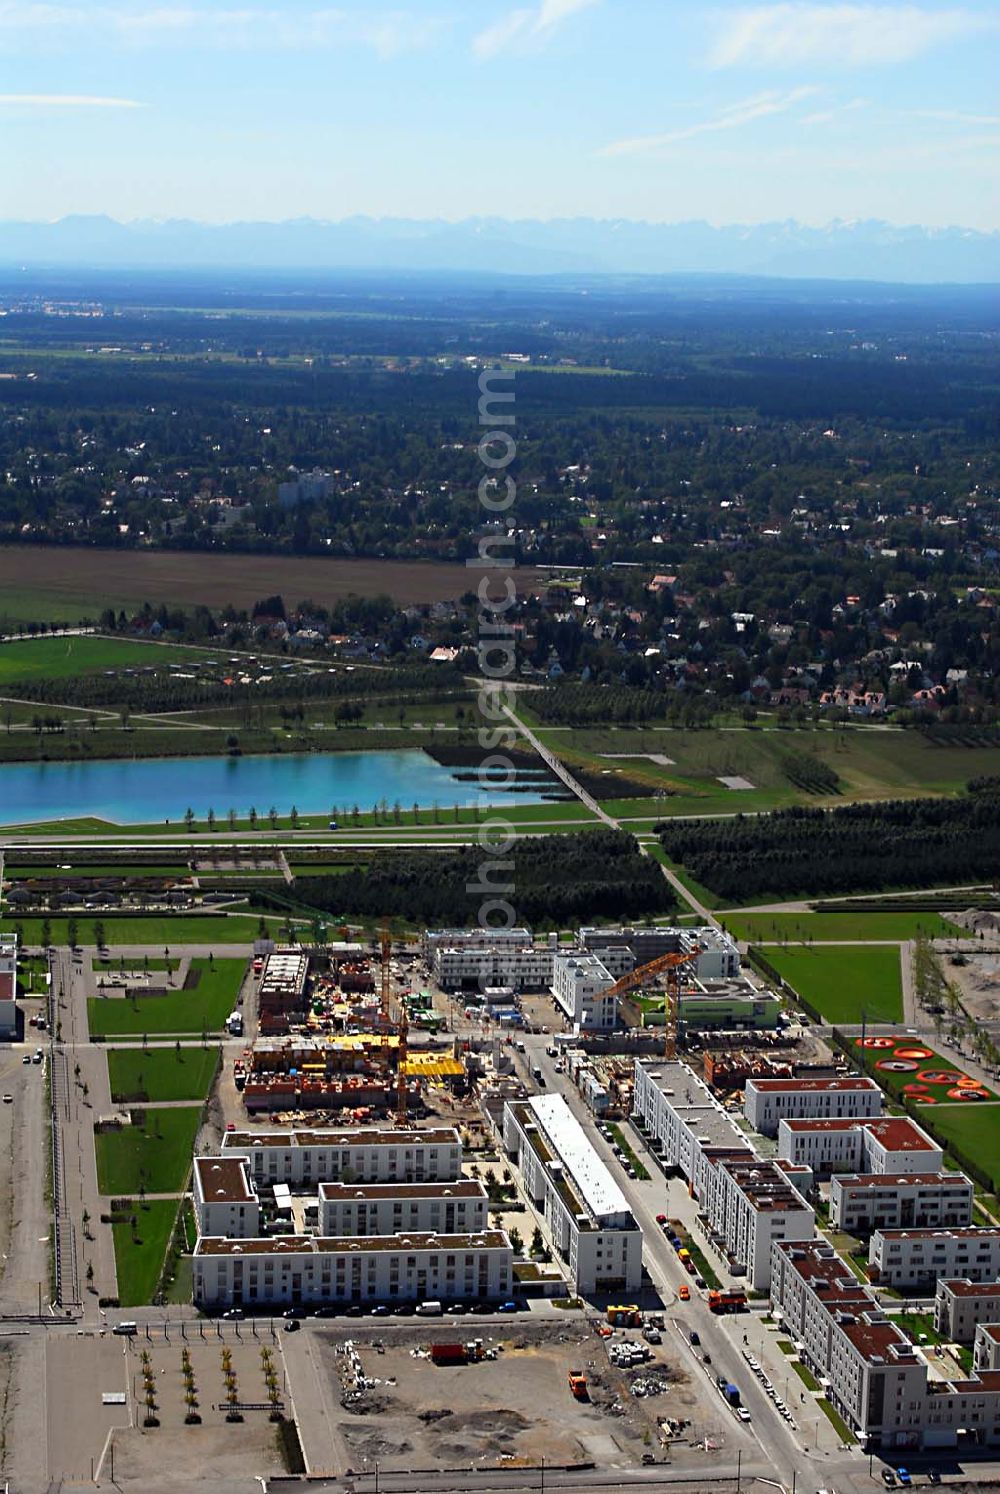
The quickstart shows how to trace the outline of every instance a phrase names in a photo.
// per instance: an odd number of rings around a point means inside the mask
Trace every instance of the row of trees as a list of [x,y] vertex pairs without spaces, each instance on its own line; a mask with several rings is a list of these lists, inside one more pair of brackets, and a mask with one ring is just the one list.
[[822,894],[874,890],[885,887],[927,886],[994,878],[1000,865],[1000,790],[987,790],[953,799],[923,799],[852,805],[830,810],[796,808],[748,818],[741,815],[727,820],[665,821],[656,828],[665,851],[720,897],[741,900],[761,894]]
[[[518,841],[507,855],[493,857],[474,848],[438,853],[420,851],[378,852],[369,863],[332,877],[297,876],[294,896],[304,907],[343,917],[400,917],[416,923],[476,923],[484,902],[494,897],[507,900],[515,909],[517,921],[535,927],[562,927],[594,919],[642,918],[670,911],[674,895],[656,863],[641,855],[633,836],[604,829],[578,834],[540,837]],[[263,890],[253,898],[258,907],[280,906]]]

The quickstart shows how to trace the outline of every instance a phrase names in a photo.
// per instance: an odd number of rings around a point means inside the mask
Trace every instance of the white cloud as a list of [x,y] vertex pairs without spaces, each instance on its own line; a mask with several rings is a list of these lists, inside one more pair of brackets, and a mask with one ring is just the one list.
[[11,106],[37,108],[98,108],[131,109],[144,107],[140,102],[123,98],[81,95],[41,94],[0,94],[0,106]]
[[992,115],[978,115],[956,110],[924,109],[906,110],[907,117],[930,120],[938,122],[987,127],[1000,127],[1000,116]]
[[106,39],[107,43],[135,47],[182,45],[189,47],[300,50],[353,45],[367,46],[383,59],[421,48],[449,23],[439,18],[415,15],[400,8],[379,12],[320,7],[302,10],[239,8],[211,9],[180,5],[165,5],[134,8],[16,3],[0,3],[0,33],[5,39],[29,41],[54,38],[63,43],[81,32]]
[[888,64],[907,61],[955,38],[990,28],[996,23],[984,16],[960,7],[927,9],[913,5],[819,4],[796,0],[726,13],[709,61],[717,68],[736,65],[797,67],[817,63],[856,66]]
[[818,111],[802,116],[799,123],[805,126],[816,126],[829,123],[836,120],[870,107],[871,100],[859,97],[842,104],[836,105],[828,109]]
[[565,21],[578,12],[595,4],[599,0],[542,0],[537,6],[516,8],[508,12],[473,38],[472,49],[475,55],[483,60],[493,57],[513,43],[543,40]]
[[601,157],[647,154],[700,135],[726,131],[738,128],[761,118],[785,113],[807,98],[815,96],[818,89],[803,85],[783,93],[772,91],[762,93],[729,106],[711,118],[661,134],[623,139],[604,146],[598,153]]

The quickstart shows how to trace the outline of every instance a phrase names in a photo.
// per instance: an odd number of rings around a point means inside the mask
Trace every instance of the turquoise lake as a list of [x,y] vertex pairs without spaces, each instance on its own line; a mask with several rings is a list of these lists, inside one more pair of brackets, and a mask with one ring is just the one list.
[[272,806],[283,816],[295,806],[301,814],[326,814],[335,806],[343,814],[356,806],[365,813],[384,800],[391,808],[397,800],[403,808],[462,805],[535,803],[560,796],[560,786],[544,772],[518,773],[516,789],[501,792],[455,776],[458,770],[442,766],[421,750],[296,754],[289,755],[0,764],[0,825],[91,816],[121,824],[182,821],[188,807],[202,820],[211,807],[221,822],[232,808],[242,819],[253,806],[263,820]]

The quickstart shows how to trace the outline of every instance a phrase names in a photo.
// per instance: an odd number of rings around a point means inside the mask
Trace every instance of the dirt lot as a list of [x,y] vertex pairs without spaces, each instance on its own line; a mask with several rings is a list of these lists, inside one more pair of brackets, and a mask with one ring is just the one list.
[[[565,1462],[592,1459],[609,1466],[634,1466],[645,1451],[662,1451],[657,1418],[695,1418],[697,1435],[723,1434],[723,1415],[711,1407],[707,1421],[676,1355],[656,1349],[654,1361],[627,1374],[611,1366],[603,1343],[590,1325],[574,1317],[564,1325],[520,1325],[514,1330],[449,1322],[387,1334],[382,1352],[370,1331],[353,1341],[331,1336],[318,1339],[319,1374],[328,1376],[341,1410],[334,1431],[358,1469],[377,1460],[385,1470],[511,1463]],[[425,1354],[430,1342],[465,1342],[476,1333],[497,1357],[465,1366],[436,1367]],[[567,1381],[568,1368],[582,1368],[588,1379],[591,1400],[581,1403],[571,1397]],[[629,1384],[637,1379],[659,1381],[663,1393],[641,1398],[630,1395]]]
[[979,1021],[990,1023],[1000,1020],[1000,952],[985,950],[966,955],[967,964],[960,966],[952,965],[945,956],[944,965],[947,978],[958,983],[962,992],[963,1004],[968,1012]]
[[[357,560],[226,554],[215,555],[150,551],[80,550],[19,545],[0,547],[0,589],[37,590],[48,604],[65,597],[68,615],[75,618],[81,596],[81,570],[85,554],[87,574],[101,578],[94,586],[93,612],[97,613],[111,597],[117,606],[123,603],[182,606],[230,604],[248,609],[263,596],[281,593],[290,605],[310,596],[327,605],[351,593],[369,596],[387,592],[400,605],[452,600],[470,589],[469,573],[463,566],[399,561]],[[517,572],[518,588],[526,590],[542,581],[538,573],[526,568]]]

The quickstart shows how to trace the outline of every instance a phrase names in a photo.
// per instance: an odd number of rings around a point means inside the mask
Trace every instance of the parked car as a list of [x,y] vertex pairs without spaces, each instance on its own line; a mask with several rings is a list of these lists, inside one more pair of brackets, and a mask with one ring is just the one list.
[[751,1419],[751,1414],[745,1407],[741,1406],[737,1408],[737,1417],[743,1422],[749,1422]]
[[284,1323],[285,1331],[290,1332],[300,1331],[301,1326],[299,1319],[290,1319]]
[[933,1485],[940,1485],[941,1481],[941,1475],[938,1469],[932,1466],[927,1471],[928,1482]]
[[246,1315],[245,1311],[239,1307],[233,1307],[223,1313],[223,1318],[232,1321],[241,1321],[245,1319]]
[[497,1311],[501,1313],[515,1313],[519,1311],[518,1304],[514,1301],[507,1301],[499,1304]]
[[899,1484],[907,1487],[912,1485],[912,1478],[907,1468],[900,1467],[896,1470],[896,1474]]
[[888,1488],[895,1487],[896,1479],[892,1470],[884,1467],[881,1471],[881,1475],[884,1485]]
[[700,1337],[697,1331],[692,1330],[689,1334],[689,1341],[692,1346],[700,1346]]

